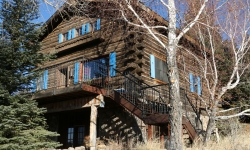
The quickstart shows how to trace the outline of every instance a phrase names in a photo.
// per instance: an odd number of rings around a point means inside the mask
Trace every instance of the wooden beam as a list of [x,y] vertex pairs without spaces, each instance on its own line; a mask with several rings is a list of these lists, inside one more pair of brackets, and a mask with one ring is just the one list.
[[97,128],[97,112],[98,114],[97,108],[96,106],[92,104],[91,107],[90,122],[90,144],[89,142],[90,146],[90,150],[96,150],[96,144]]
[[101,94],[97,96],[87,96],[75,99],[65,100],[67,101],[62,101],[51,103],[40,105],[40,107],[44,107],[47,108],[47,113],[56,112],[64,111],[68,110],[83,109],[81,108],[91,107],[92,105],[97,106],[99,106],[102,101],[103,103],[104,99],[104,98],[102,94]]

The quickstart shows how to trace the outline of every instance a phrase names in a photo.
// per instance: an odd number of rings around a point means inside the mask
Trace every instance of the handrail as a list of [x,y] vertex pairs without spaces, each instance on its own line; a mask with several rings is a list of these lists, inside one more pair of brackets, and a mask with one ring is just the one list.
[[155,88],[151,87],[147,84],[146,84],[141,80],[137,78],[133,75],[129,73],[123,73],[117,70],[116,70],[119,75],[122,75],[120,76],[111,78],[111,82],[110,80],[109,83],[110,85],[108,90],[110,90],[112,95],[114,91],[118,92],[123,97],[128,100],[128,101],[134,105],[144,113],[142,114],[153,114],[155,113],[164,114],[168,113],[169,108],[168,107],[165,100],[164,99],[161,95],[160,91],[156,90]]
[[[157,92],[159,96],[163,103],[166,103],[166,101],[164,101],[164,100],[161,96],[160,92],[156,89],[148,84],[139,79],[132,74],[130,73],[126,73],[128,74],[122,75],[126,77],[130,80],[136,83],[134,80],[130,79],[127,75],[129,75],[136,79],[136,80],[141,82],[141,83],[146,85],[146,87],[141,86],[142,88],[141,87],[142,90],[145,89],[149,88]],[[123,73],[115,69],[115,71],[121,74],[121,75],[125,73]],[[163,86],[161,85],[156,85],[159,86]],[[167,85],[169,84],[165,84],[163,85]]]

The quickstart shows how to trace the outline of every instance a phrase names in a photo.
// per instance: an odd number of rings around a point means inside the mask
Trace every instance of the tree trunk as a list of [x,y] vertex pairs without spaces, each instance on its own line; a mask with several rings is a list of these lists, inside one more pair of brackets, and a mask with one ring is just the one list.
[[167,55],[168,71],[169,75],[170,93],[170,103],[171,109],[169,115],[169,120],[171,128],[170,131],[170,143],[168,146],[168,150],[182,150],[182,106],[180,98],[179,81],[179,75],[177,66],[176,55],[177,48],[176,33],[176,13],[175,2],[174,0],[170,0],[168,1],[169,7],[169,25],[168,30],[169,28],[168,37],[168,44]]
[[176,61],[175,57],[171,57],[174,59],[168,59],[169,68],[170,80],[170,103],[171,109],[169,115],[169,120],[171,128],[170,131],[170,144],[168,148],[168,150],[181,150],[182,148],[182,124],[182,106],[180,98],[179,83],[178,69],[176,65]]
[[217,108],[215,105],[212,110],[212,112],[209,118],[209,121],[207,126],[206,135],[204,140],[204,144],[206,144],[209,140],[210,142],[211,135],[213,130],[215,126],[215,120],[216,116]]

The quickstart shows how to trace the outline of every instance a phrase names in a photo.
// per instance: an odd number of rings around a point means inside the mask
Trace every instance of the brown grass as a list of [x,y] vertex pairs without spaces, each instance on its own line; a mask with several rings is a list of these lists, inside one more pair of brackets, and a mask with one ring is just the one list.
[[[232,123],[228,125],[230,126],[230,130],[228,130],[228,135],[223,137],[220,137],[220,141],[218,143],[213,140],[212,140],[205,145],[201,144],[195,144],[190,148],[183,148],[186,150],[250,150],[250,135],[248,129],[249,128],[250,130],[250,124],[244,125],[243,127],[236,122],[232,122]],[[160,144],[159,139],[152,139],[152,140],[145,143],[141,142],[134,143],[132,139],[129,143],[125,144],[127,145],[118,144],[115,142],[111,142],[109,146],[109,150],[160,150]]]
[[137,150],[155,150],[160,149],[160,144],[159,139],[153,139],[145,143],[136,143],[134,149]]
[[250,135],[247,133],[239,133],[234,135],[225,137],[218,142],[210,141],[206,146],[204,145],[198,145],[194,144],[192,148],[188,148],[185,150],[250,150]]

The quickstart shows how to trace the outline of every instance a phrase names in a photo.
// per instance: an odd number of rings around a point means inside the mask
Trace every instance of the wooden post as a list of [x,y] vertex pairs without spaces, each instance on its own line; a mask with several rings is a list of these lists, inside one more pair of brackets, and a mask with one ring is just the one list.
[[92,104],[91,107],[90,122],[90,150],[96,150],[96,143],[97,129],[97,125],[96,127],[97,123],[97,107]]
[[152,125],[148,125],[148,141],[152,140]]

